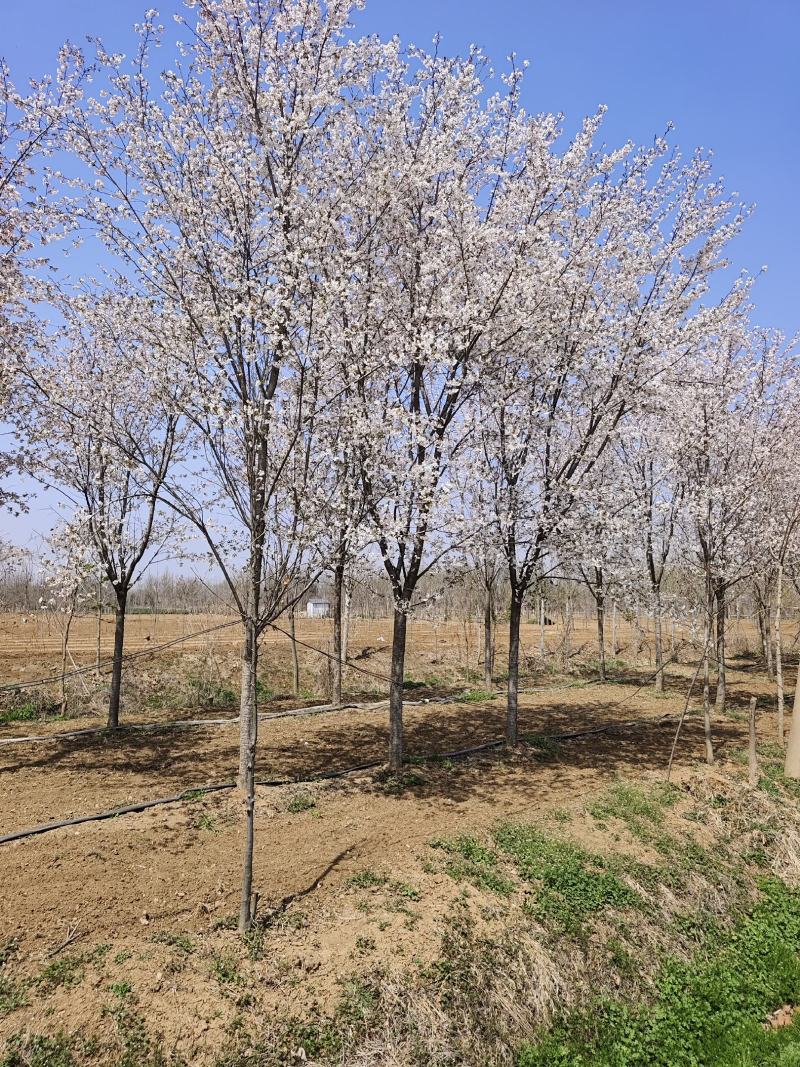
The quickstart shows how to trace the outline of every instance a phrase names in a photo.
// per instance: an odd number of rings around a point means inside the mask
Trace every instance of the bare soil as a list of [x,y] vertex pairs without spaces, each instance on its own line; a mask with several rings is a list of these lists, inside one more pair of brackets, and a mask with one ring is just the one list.
[[[567,677],[536,678],[521,699],[520,732],[531,741],[511,756],[498,750],[448,762],[414,763],[413,758],[458,750],[502,737],[503,697],[473,702],[421,703],[416,691],[405,715],[409,771],[405,783],[387,782],[370,770],[329,782],[258,789],[255,876],[262,915],[276,914],[257,959],[251,959],[229,923],[238,906],[238,882],[243,842],[241,810],[233,790],[0,845],[0,947],[14,941],[13,974],[26,985],[25,1002],[0,1019],[0,1039],[18,1033],[105,1035],[114,1027],[107,1012],[124,982],[152,1032],[163,1035],[165,1047],[197,1065],[212,1063],[235,1020],[333,1011],[346,981],[380,969],[392,975],[434,959],[459,886],[431,863],[431,839],[463,833],[486,833],[504,819],[541,823],[563,807],[576,810],[611,781],[663,777],[675,728],[657,720],[680,713],[691,670],[673,666],[664,696],[640,686],[647,669],[631,670],[629,680],[606,685],[579,684]],[[43,742],[0,745],[0,834],[233,779],[238,752],[237,727],[233,714],[223,725],[92,734]],[[264,721],[259,736],[259,777],[305,779],[384,758],[388,739],[387,712],[381,708],[347,710]],[[729,672],[730,715],[713,725],[720,763],[746,743],[743,711],[751,695],[763,697],[758,728],[763,739],[775,738],[774,687],[744,660]],[[675,767],[678,781],[703,759],[702,727],[695,714],[687,720]],[[74,723],[10,723],[0,727],[0,740],[31,733],[48,737],[87,720]],[[558,749],[542,748],[536,738],[634,719],[636,724],[565,741]],[[127,718],[141,722],[199,716],[197,709],[127,708]],[[55,984],[40,978],[50,963],[78,960],[69,978]],[[381,627],[373,622],[354,633],[354,650],[379,643]],[[411,670],[428,668],[430,634],[420,631]],[[163,639],[170,631],[142,621],[130,640]],[[350,879],[364,871],[377,872],[375,885],[353,886]],[[0,665],[5,671],[24,654],[6,646]],[[325,630],[309,624],[307,638],[321,640]],[[40,646],[41,662],[52,664],[53,648]],[[286,710],[287,701],[271,701],[263,711]],[[315,806],[293,812],[298,795]],[[190,952],[167,942],[188,937]],[[27,624],[4,621],[13,630]]]

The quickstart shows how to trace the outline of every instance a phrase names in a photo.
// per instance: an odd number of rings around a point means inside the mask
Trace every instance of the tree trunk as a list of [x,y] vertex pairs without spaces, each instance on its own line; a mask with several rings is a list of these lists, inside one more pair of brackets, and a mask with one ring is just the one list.
[[661,608],[660,589],[657,585],[654,589],[654,628],[655,662],[656,673],[655,678],[655,690],[659,692],[664,692],[664,671],[663,656],[662,633],[662,619]]
[[748,759],[749,781],[750,786],[754,788],[758,783],[758,766],[756,732],[756,713],[757,697],[751,697],[749,704],[749,712],[748,716],[749,730]]
[[604,597],[601,592],[596,598],[596,615],[598,647],[599,677],[600,682],[606,682],[606,667],[605,646],[604,623],[605,614]]
[[518,692],[520,629],[522,610],[522,593],[512,591],[512,597],[510,609],[509,634],[507,711],[505,736],[507,746],[514,747],[518,744]]
[[345,582],[343,594],[342,633],[341,644],[341,651],[340,658],[343,672],[346,666],[348,654],[352,593],[352,588],[351,583]]
[[238,787],[245,806],[245,841],[238,929],[245,934],[250,928],[253,918],[252,895],[253,872],[256,750],[258,727],[257,702],[257,670],[258,648],[256,625],[254,619],[245,619],[244,624],[244,636],[241,660],[240,739]]
[[101,660],[101,641],[102,619],[102,581],[98,583],[97,596],[96,635],[95,677],[99,680],[101,676],[100,668]]
[[787,778],[800,779],[800,665],[796,681],[792,715],[786,752],[784,772]]
[[774,620],[775,648],[775,669],[777,692],[777,723],[778,742],[782,749],[785,743],[784,710],[784,689],[782,651],[782,633],[781,629],[783,590],[783,566],[779,564],[777,570],[775,615]]
[[714,599],[710,579],[707,584],[705,633],[704,638],[703,669],[704,675],[703,700],[704,732],[706,757],[706,762],[710,765],[714,763],[714,755],[711,728],[710,705],[710,648],[712,636],[712,624]]
[[545,633],[546,621],[546,607],[544,598],[540,597],[539,603],[540,615],[540,654],[543,659],[546,653]]
[[494,648],[493,631],[493,598],[491,588],[487,588],[484,607],[484,682],[487,690],[492,689],[493,681]]
[[403,696],[404,666],[407,630],[407,605],[394,608],[392,650],[390,680],[390,723],[389,770],[395,775],[401,771],[403,763]]
[[618,655],[618,611],[616,601],[614,601],[612,608],[612,636],[612,658],[616,659]]
[[343,555],[340,551],[334,570],[333,615],[333,658],[332,703],[337,706],[341,706],[342,700],[342,619],[344,572],[345,568]]
[[725,603],[725,586],[720,580],[716,586],[715,592],[716,598],[716,647],[717,669],[717,686],[715,704],[715,709],[718,714],[724,713],[726,704],[725,636],[726,632]]
[[115,627],[111,685],[108,715],[108,728],[115,729],[119,726],[119,716],[124,647],[124,636],[126,617],[126,609],[128,589],[116,591],[117,605],[115,613]]
[[298,698],[300,694],[300,668],[298,650],[296,638],[296,606],[292,605],[289,614],[290,635],[292,655],[293,679],[293,695]]
[[66,714],[67,708],[66,669],[68,653],[70,632],[75,610],[75,606],[74,599],[71,598],[63,632],[62,647],[61,673],[60,690],[60,714],[62,717]]

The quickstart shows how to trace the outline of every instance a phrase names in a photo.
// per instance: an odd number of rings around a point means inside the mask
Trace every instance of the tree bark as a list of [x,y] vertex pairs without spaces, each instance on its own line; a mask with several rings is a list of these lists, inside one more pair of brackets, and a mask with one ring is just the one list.
[[616,600],[614,601],[612,608],[612,658],[616,659],[619,651],[618,646],[618,612]]
[[712,635],[713,593],[709,582],[707,589],[703,669],[704,675],[703,700],[704,731],[706,760],[707,764],[712,765],[714,761],[714,755],[711,728],[710,705],[710,647]]
[[748,716],[749,728],[748,760],[749,780],[750,787],[755,787],[758,783],[758,766],[756,736],[756,713],[757,697],[751,697],[749,704],[749,712]]
[[506,724],[505,737],[507,746],[514,747],[518,745],[518,692],[520,629],[522,610],[522,597],[518,592],[512,591],[509,626],[508,683]]
[[111,683],[107,725],[111,730],[119,727],[119,718],[124,645],[124,638],[128,589],[116,591],[117,604],[115,614],[115,628]]
[[793,706],[793,710],[786,750],[784,773],[787,778],[800,779],[800,665],[796,681]]
[[403,761],[403,693],[404,669],[407,629],[407,605],[394,608],[392,652],[390,678],[390,716],[389,770],[394,774],[401,772]]
[[71,598],[63,632],[62,645],[61,675],[60,690],[60,714],[62,717],[66,714],[67,708],[66,669],[70,632],[75,610],[75,603],[73,598]]
[[343,553],[340,551],[334,569],[333,617],[333,667],[332,700],[334,705],[341,706],[342,700],[342,627],[343,593],[345,564]]
[[775,615],[774,620],[775,648],[775,670],[777,693],[777,723],[778,742],[782,749],[785,743],[784,708],[784,688],[782,650],[782,632],[781,628],[783,591],[783,566],[779,564],[777,570]]
[[663,654],[662,631],[662,621],[660,591],[659,587],[655,585],[654,592],[654,628],[655,662],[656,673],[655,678],[655,690],[659,692],[664,692],[664,673]]
[[484,618],[484,682],[487,689],[491,689],[493,682],[494,650],[493,619],[494,612],[493,599],[491,587],[487,587],[485,591]]
[[99,680],[101,676],[100,668],[101,660],[101,641],[102,619],[102,582],[98,582],[97,593],[96,633],[96,648],[95,671],[95,677]]
[[544,597],[540,597],[539,601],[540,627],[540,654],[543,659],[546,653],[545,633],[546,621],[546,607]]
[[717,669],[717,686],[715,702],[715,709],[718,714],[724,713],[726,704],[726,674],[725,663],[726,629],[725,606],[725,589],[723,581],[718,581],[715,588],[716,604],[716,647]]
[[599,677],[599,682],[603,682],[607,681],[606,668],[604,624],[605,614],[604,597],[601,592],[596,598],[596,615],[598,647]]
[[256,751],[258,727],[257,704],[257,668],[258,648],[256,622],[247,618],[244,622],[244,636],[241,660],[240,743],[238,787],[245,805],[245,841],[238,929],[245,934],[250,928],[253,919],[252,896],[253,872]]
[[300,670],[299,657],[296,636],[296,606],[292,605],[289,614],[289,622],[292,657],[293,679],[293,695],[298,698],[300,694]]

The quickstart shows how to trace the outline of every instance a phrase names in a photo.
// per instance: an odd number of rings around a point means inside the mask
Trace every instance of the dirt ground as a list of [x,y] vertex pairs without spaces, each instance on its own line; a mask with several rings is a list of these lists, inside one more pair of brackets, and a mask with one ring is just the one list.
[[[440,835],[488,831],[506,818],[538,823],[556,810],[585,800],[611,780],[664,776],[675,726],[649,721],[681,711],[688,675],[686,667],[672,673],[665,697],[631,684],[565,686],[563,678],[523,696],[520,731],[530,738],[636,718],[638,726],[571,740],[555,751],[525,745],[513,758],[494,752],[444,764],[411,765],[409,783],[398,795],[369,772],[330,782],[259,789],[255,870],[262,911],[282,907],[283,922],[270,926],[268,951],[257,961],[242,958],[236,933],[224,927],[237,911],[242,836],[240,811],[235,793],[219,793],[102,822],[55,831],[0,847],[0,945],[14,942],[16,973],[32,978],[56,959],[78,960],[75,982],[30,984],[26,1002],[0,1021],[0,1033],[106,1033],[111,990],[131,986],[147,1024],[190,1063],[205,1064],[221,1046],[232,1018],[262,1012],[290,1015],[330,1011],[349,975],[363,974],[375,957],[390,974],[436,955],[439,932],[458,890],[446,875],[430,871],[430,841]],[[94,735],[0,746],[1,832],[229,780],[238,756],[236,723],[221,726]],[[383,758],[388,738],[385,707],[270,720],[260,724],[259,775],[300,778]],[[405,710],[407,749],[412,757],[463,748],[502,736],[502,699],[475,703],[416,703]],[[752,694],[770,695],[766,680],[747,670],[731,671],[732,716],[714,724],[719,759],[746,742],[739,714]],[[697,717],[690,718],[679,746],[677,776],[702,759],[702,731]],[[349,880],[363,872],[380,872],[381,885],[359,890]],[[385,887],[412,886],[415,903],[402,902]],[[773,715],[764,711],[758,726],[765,737],[774,735]],[[64,723],[36,726],[38,735],[63,731]],[[291,801],[299,795],[315,806],[298,812]],[[24,732],[16,722],[3,728],[3,738]],[[169,943],[190,938],[191,956]],[[234,957],[236,979],[219,977]]]
[[[409,775],[399,787],[371,770],[320,783],[258,789],[255,877],[263,914],[279,908],[281,921],[268,926],[265,949],[255,960],[242,955],[241,942],[228,926],[238,907],[238,884],[243,843],[241,813],[235,792],[222,792],[0,845],[0,949],[13,943],[13,970],[28,992],[0,1021],[0,1039],[21,1033],[107,1033],[110,1007],[122,987],[135,991],[137,1009],[168,1047],[194,1064],[210,1063],[236,1018],[268,1013],[291,1016],[332,1010],[348,977],[365,974],[377,958],[390,973],[433,958],[458,887],[430,863],[431,839],[468,832],[482,834],[508,818],[540,824],[562,807],[575,807],[614,780],[664,777],[675,726],[658,720],[680,713],[692,669],[686,664],[672,667],[663,696],[640,686],[648,673],[644,665],[604,686],[560,675],[535,677],[521,698],[520,732],[528,740],[513,757],[494,751],[452,761],[419,763],[417,759],[499,739],[503,730],[503,695],[471,702],[427,702],[422,690],[413,691],[405,715]],[[45,741],[0,744],[0,835],[47,821],[88,814],[233,779],[238,753],[237,724],[229,711],[221,725],[90,734],[58,740],[54,734],[92,722],[7,723],[0,728],[0,743],[31,733]],[[260,725],[259,777],[300,779],[384,759],[388,737],[387,711],[384,706],[264,720]],[[760,696],[759,731],[763,740],[775,738],[774,686],[747,661],[733,663],[729,676],[730,713],[713,725],[719,761],[745,744],[743,713],[751,694]],[[678,779],[703,759],[701,721],[693,714],[687,721],[676,758]],[[541,737],[634,719],[636,724],[548,746]],[[127,709],[128,721],[186,718],[188,711]],[[438,651],[418,651],[433,635],[419,627],[412,661],[419,672]],[[162,639],[170,632],[137,619],[131,640]],[[371,623],[354,633],[354,649],[378,643],[380,626]],[[55,982],[41,976],[58,960],[67,960],[69,980]],[[353,886],[351,879],[366,871],[380,874],[374,885]],[[262,708],[267,716],[296,704],[275,699]],[[321,640],[325,630],[309,623],[306,637]],[[4,669],[23,653],[5,647]]]

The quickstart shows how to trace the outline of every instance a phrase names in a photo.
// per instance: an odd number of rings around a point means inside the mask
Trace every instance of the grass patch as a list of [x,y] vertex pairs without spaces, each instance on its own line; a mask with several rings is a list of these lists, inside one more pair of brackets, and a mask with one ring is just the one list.
[[151,940],[156,943],[164,944],[178,949],[187,955],[194,952],[194,945],[189,937],[185,934],[169,932],[158,932],[153,934]]
[[498,868],[498,856],[496,851],[483,845],[473,837],[462,835],[451,839],[441,838],[430,842],[431,847],[445,852],[448,856],[445,866],[446,873],[456,881],[467,881],[479,888],[488,890],[503,896],[507,896],[514,892],[514,885]]
[[492,691],[481,689],[471,689],[466,691],[454,698],[455,702],[460,703],[483,703],[494,699],[497,695]]
[[287,813],[297,814],[317,808],[317,803],[314,797],[307,793],[298,793],[290,799],[286,806]]
[[778,1029],[765,1028],[764,1022],[773,1010],[800,1002],[800,893],[774,880],[762,884],[763,896],[750,915],[739,921],[727,939],[710,942],[689,961],[668,959],[658,972],[653,999],[644,1006],[615,997],[598,998],[592,1005],[561,1020],[545,1038],[520,1050],[517,1067],[700,1067],[796,1067],[800,1062],[800,1027],[798,1023]]
[[562,744],[557,739],[549,737],[545,735],[533,734],[524,734],[521,739],[529,746],[534,749],[543,759],[555,759],[559,757],[562,751]]
[[527,910],[538,919],[576,935],[582,932],[584,921],[608,908],[624,908],[642,905],[642,897],[624,881],[609,861],[574,844],[546,836],[538,830],[529,826],[508,824],[496,831],[495,839],[501,850],[512,860],[523,880],[538,884],[537,900],[527,905]]
[[347,885],[353,888],[363,889],[380,887],[389,884],[389,877],[379,873],[371,869],[366,869],[348,878]]
[[678,788],[667,783],[660,783],[651,787],[645,787],[628,784],[619,784],[612,787],[597,801],[587,807],[589,812],[601,825],[608,818],[617,819],[625,825],[631,835],[645,844],[653,845],[663,852],[669,852],[674,842],[662,829],[666,810],[674,804],[680,794]]

